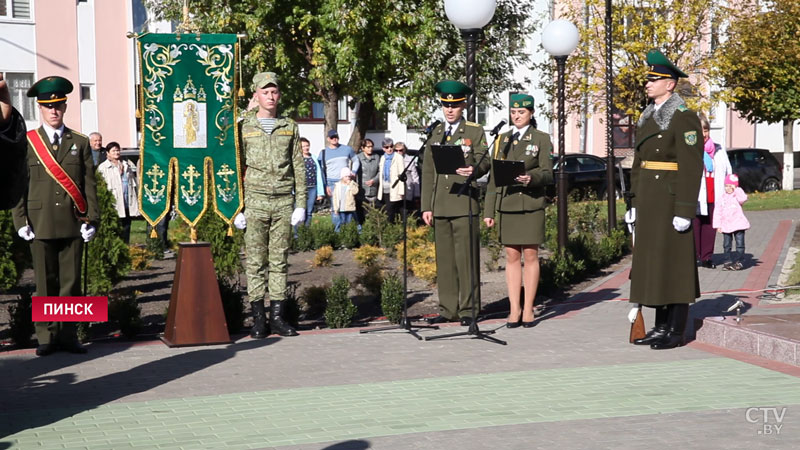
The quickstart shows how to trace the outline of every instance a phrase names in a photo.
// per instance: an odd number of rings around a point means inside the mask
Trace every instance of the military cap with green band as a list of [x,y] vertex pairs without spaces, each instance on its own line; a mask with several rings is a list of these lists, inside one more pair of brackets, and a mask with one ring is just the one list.
[[509,108],[523,108],[534,109],[534,99],[531,95],[520,93],[510,94]]
[[273,72],[260,72],[253,77],[252,84],[252,88],[253,90],[265,87],[272,84],[278,87],[278,76]]
[[467,96],[473,92],[472,89],[465,84],[458,81],[450,80],[443,80],[436,84],[435,89],[440,96],[439,100],[441,101],[443,105],[452,105],[467,101]]
[[36,97],[39,104],[46,105],[55,105],[61,103],[66,102],[67,98],[67,94],[72,92],[73,86],[69,80],[59,76],[48,76],[37,81],[27,92],[27,97]]
[[673,79],[686,78],[689,76],[675,66],[664,54],[657,50],[651,50],[647,55],[646,60],[649,67],[647,74],[647,79],[653,81],[666,78]]

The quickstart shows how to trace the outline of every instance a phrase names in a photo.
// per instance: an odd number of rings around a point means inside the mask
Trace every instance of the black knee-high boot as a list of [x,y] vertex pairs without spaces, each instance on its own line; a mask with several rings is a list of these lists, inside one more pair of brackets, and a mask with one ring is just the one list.
[[662,339],[666,335],[667,331],[668,310],[666,306],[659,306],[655,308],[655,319],[654,326],[644,337],[633,341],[633,345],[649,345]]
[[688,314],[689,304],[670,304],[668,318],[668,332],[662,339],[651,344],[651,349],[670,349],[684,345],[684,333],[688,318]]

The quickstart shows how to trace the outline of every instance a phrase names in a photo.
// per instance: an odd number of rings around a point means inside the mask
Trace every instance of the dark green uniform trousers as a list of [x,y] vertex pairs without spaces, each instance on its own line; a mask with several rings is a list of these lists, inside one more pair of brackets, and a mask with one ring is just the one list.
[[[478,214],[473,216],[473,224],[474,276],[470,278],[470,260],[469,256],[470,242],[468,217],[434,217],[434,228],[437,274],[437,281],[440,309],[440,314],[448,319],[455,320],[466,317],[472,317],[472,301],[470,300],[471,280],[478,286],[480,285],[479,274],[479,242],[478,237],[479,227]],[[480,300],[479,288],[475,291],[476,301]]]
[[[81,267],[82,253],[84,243],[81,237],[60,239],[34,239],[31,245],[33,264],[36,286],[36,296],[80,296]],[[69,322],[35,322],[35,328],[39,345],[54,343],[72,344],[77,340],[75,323]]]

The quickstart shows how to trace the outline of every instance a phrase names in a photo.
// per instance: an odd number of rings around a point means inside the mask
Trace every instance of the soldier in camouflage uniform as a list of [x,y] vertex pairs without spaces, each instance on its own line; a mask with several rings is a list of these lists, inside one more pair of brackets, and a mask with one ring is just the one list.
[[[252,87],[259,108],[247,112],[239,125],[240,148],[244,156],[245,214],[240,213],[234,220],[234,225],[241,229],[246,227],[245,242],[247,256],[246,271],[248,282],[248,290],[254,322],[250,335],[258,339],[267,337],[271,331],[283,336],[294,336],[298,333],[282,318],[286,297],[288,264],[287,263],[292,227],[305,219],[305,209],[294,205],[306,205],[306,193],[305,172],[297,124],[291,119],[276,116],[280,96],[277,75],[271,72],[263,72],[254,76]],[[268,289],[270,304],[270,320],[267,324],[264,299]]]

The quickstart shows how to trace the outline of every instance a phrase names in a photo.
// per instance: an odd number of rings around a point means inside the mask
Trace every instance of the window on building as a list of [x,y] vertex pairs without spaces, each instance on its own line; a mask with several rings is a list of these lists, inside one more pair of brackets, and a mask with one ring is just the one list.
[[0,0],[0,17],[19,19],[31,19],[31,9],[30,0]]
[[[305,117],[305,119],[316,120],[324,120],[324,104],[321,102],[312,102],[311,107],[311,112],[310,116]],[[340,99],[338,102],[338,121],[344,121],[348,120],[348,107],[346,99]]]
[[483,126],[486,126],[487,120],[487,107],[484,105],[480,105],[476,106],[476,122]]
[[631,118],[619,110],[615,110],[612,115],[612,138],[613,148],[633,148],[633,143],[635,132],[635,127],[632,122]]
[[80,97],[81,101],[89,101],[93,100],[92,91],[92,86],[90,85],[81,85],[80,88]]
[[6,79],[12,101],[12,105],[20,112],[26,121],[33,121],[37,120],[37,111],[35,99],[26,95],[27,91],[34,83],[34,73],[20,73],[6,72],[3,77]]

